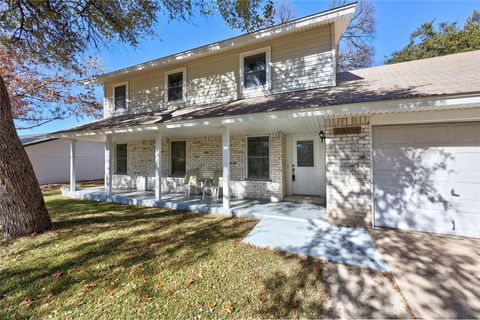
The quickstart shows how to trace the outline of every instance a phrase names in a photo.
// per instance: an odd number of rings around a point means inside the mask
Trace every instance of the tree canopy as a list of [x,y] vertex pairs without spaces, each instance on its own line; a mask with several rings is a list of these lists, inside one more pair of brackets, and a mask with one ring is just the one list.
[[[367,0],[358,0],[355,12],[350,23],[347,27],[341,38],[339,46],[339,53],[337,63],[337,71],[345,71],[367,67],[372,65],[375,52],[372,42],[376,33],[375,9],[373,3]],[[331,0],[331,7],[336,7],[350,3],[346,0]]]
[[0,72],[9,90],[12,110],[13,119],[17,121],[17,130],[27,129],[45,124],[50,121],[62,119],[72,116],[80,117],[87,116],[99,117],[101,113],[101,104],[97,101],[94,85],[84,85],[82,80],[95,74],[102,70],[101,65],[97,60],[89,59],[77,63],[78,70],[64,70],[50,67],[38,61],[27,53],[18,50],[8,51],[0,45]]
[[71,116],[100,116],[100,105],[95,99],[94,85],[79,85],[80,81],[101,71],[101,63],[88,57],[88,53],[112,42],[117,41],[136,47],[141,40],[154,35],[156,23],[162,18],[173,20],[184,20],[188,22],[193,15],[211,15],[217,9],[229,26],[245,31],[251,31],[273,23],[275,13],[272,0],[218,0],[214,1],[192,0],[104,0],[100,1],[84,0],[42,1],[16,0],[0,1],[0,74],[4,79],[10,94],[13,115],[14,119],[22,121],[19,128],[37,126],[50,121]]
[[436,25],[434,20],[423,24],[415,31],[411,34],[409,44],[400,50],[393,52],[386,62],[388,64],[396,63],[433,57],[475,50],[480,50],[480,11],[474,10],[471,16],[469,16],[463,26],[459,26],[458,22],[449,23],[443,22]]
[[210,15],[217,9],[230,26],[250,32],[274,18],[273,0],[105,0],[99,1],[89,0],[36,1],[28,0],[0,0],[0,107],[0,220],[5,238],[44,232],[52,226],[32,165],[18,137],[13,118],[28,118],[37,122],[46,121],[46,115],[53,119],[72,113],[86,111],[81,108],[88,104],[91,92],[87,92],[83,95],[71,91],[75,84],[73,78],[87,75],[90,70],[95,70],[88,61],[88,52],[116,40],[131,46],[137,46],[142,39],[154,34],[155,26],[160,17],[188,21],[193,14]]

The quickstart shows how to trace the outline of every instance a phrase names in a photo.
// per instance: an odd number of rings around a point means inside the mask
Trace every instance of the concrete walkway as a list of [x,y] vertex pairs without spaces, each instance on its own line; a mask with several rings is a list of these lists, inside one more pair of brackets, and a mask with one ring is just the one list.
[[221,199],[217,200],[210,197],[203,199],[197,195],[187,199],[183,194],[163,194],[161,201],[156,201],[152,191],[125,190],[113,190],[113,195],[107,195],[102,187],[95,187],[72,192],[62,189],[62,195],[75,198],[103,202],[113,202],[125,204],[174,209],[208,213],[225,214],[234,216],[261,219],[261,221],[243,241],[261,247],[268,247],[312,257],[360,266],[382,271],[386,271],[387,267],[366,230],[361,228],[352,228],[335,226],[328,223],[326,208],[315,204],[283,202],[272,203],[263,201],[243,199],[231,199],[231,209],[226,212],[223,208]]
[[366,229],[343,227],[332,225],[325,221],[320,219],[302,219],[285,217],[280,215],[276,217],[271,216],[262,218],[260,222],[246,237],[243,241],[250,244],[261,247],[273,248],[284,251],[357,266],[366,267],[380,271],[388,271],[388,268]]

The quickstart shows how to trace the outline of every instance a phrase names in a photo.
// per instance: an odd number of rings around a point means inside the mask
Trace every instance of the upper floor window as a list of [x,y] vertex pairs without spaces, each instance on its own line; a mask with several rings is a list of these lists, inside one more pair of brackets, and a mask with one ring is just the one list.
[[126,110],[127,108],[128,96],[128,84],[129,83],[125,82],[124,83],[120,83],[113,86],[114,95],[113,99],[114,107],[115,110]]
[[245,57],[244,60],[244,88],[249,88],[264,85],[266,84],[266,52],[261,53]]
[[271,86],[271,58],[270,47],[267,47],[240,54],[240,70],[241,82],[240,86],[242,94],[247,97],[252,94],[257,95],[260,93],[267,93]]
[[186,71],[185,67],[180,69],[174,70],[166,73],[166,77],[165,81],[166,85],[166,101],[169,102],[182,101],[185,99],[186,87]]

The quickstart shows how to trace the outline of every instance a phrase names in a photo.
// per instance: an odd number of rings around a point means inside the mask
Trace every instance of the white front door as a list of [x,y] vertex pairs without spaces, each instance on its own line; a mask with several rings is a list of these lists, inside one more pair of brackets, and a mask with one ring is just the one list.
[[291,157],[292,161],[290,169],[290,173],[292,182],[292,194],[297,195],[304,195],[325,196],[325,160],[324,143],[321,142],[318,134],[313,134],[309,135],[293,135],[291,138]]

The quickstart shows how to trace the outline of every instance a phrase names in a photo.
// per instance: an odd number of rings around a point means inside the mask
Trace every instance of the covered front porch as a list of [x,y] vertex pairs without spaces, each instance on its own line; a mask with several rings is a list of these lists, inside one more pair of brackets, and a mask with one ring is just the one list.
[[[282,202],[285,197],[295,195],[321,197],[324,205],[326,196],[325,159],[325,132],[324,113],[316,111],[302,111],[279,114],[259,114],[236,117],[228,120],[219,118],[177,123],[159,123],[130,126],[125,123],[118,123],[113,127],[62,134],[62,138],[71,139],[71,158],[70,195],[101,199],[116,199],[122,196],[122,202],[147,205],[161,204],[175,208],[192,208],[196,211],[205,211],[208,203],[208,212],[233,214],[249,200],[265,202]],[[105,184],[103,190],[98,189],[93,193],[83,191],[77,193],[75,174],[76,140],[105,141]],[[196,171],[197,179],[202,183],[220,174],[221,179],[218,184],[220,199],[209,198],[201,204],[197,197],[184,198],[189,173]],[[184,143],[184,157],[172,157],[179,141]],[[180,174],[174,172],[183,160],[184,166]]]

